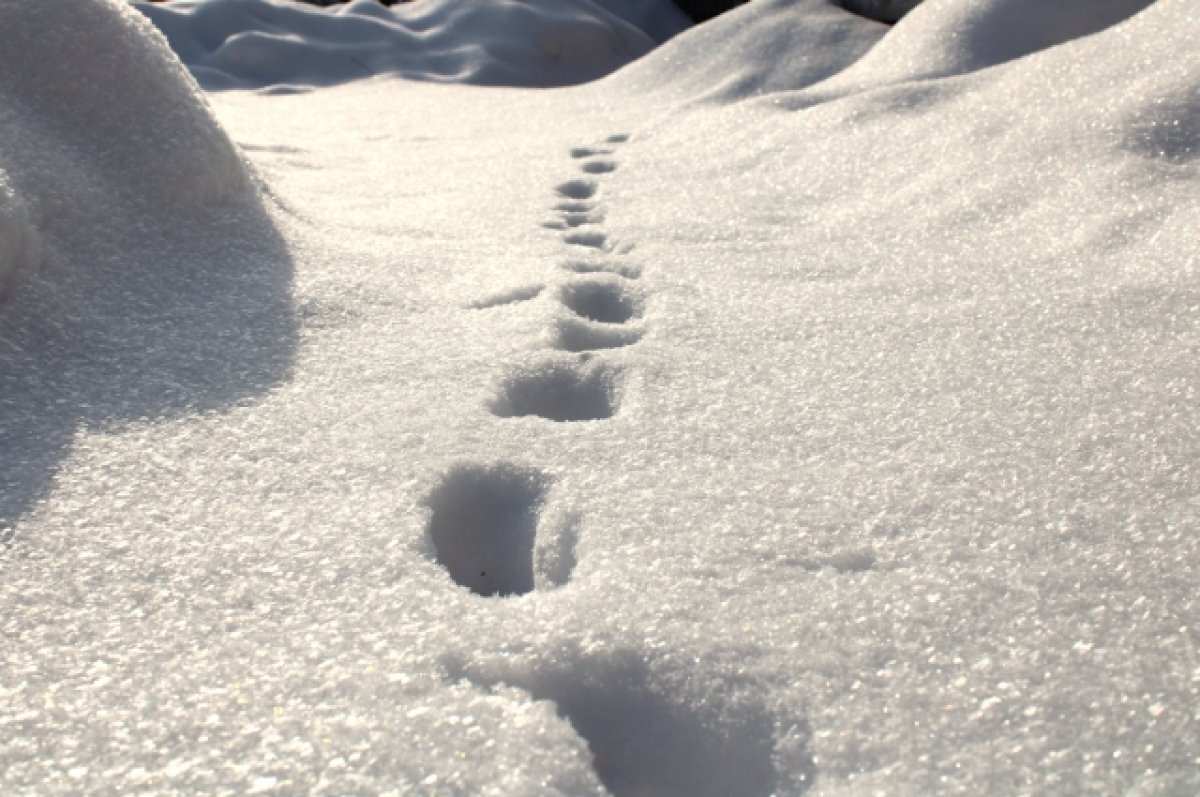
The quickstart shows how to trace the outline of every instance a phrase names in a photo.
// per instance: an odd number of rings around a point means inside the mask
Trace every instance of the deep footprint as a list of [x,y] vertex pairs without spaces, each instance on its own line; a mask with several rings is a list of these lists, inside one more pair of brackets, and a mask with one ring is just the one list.
[[570,180],[559,185],[556,189],[558,194],[568,199],[575,200],[584,200],[589,199],[596,194],[598,187],[596,181],[586,180]]
[[506,418],[534,416],[557,422],[571,422],[600,420],[612,417],[620,407],[622,375],[620,370],[602,363],[572,358],[548,360],[539,364],[516,369],[502,381],[496,397],[488,406],[494,415]]
[[552,586],[565,583],[574,567],[575,517],[539,523],[552,480],[546,473],[508,463],[488,465],[460,465],[449,470],[424,502],[431,512],[427,529],[438,561],[455,582],[482,596],[518,595],[531,592],[537,585]]
[[550,334],[550,345],[557,349],[572,352],[583,352],[624,347],[638,342],[644,334],[640,329],[625,327],[618,327],[590,322],[579,318],[566,318],[557,320]]
[[607,324],[622,324],[642,315],[642,301],[618,276],[596,274],[589,276],[576,278],[561,287],[558,297],[562,304],[582,318]]
[[571,213],[590,212],[596,208],[596,203],[582,200],[565,200],[555,205],[554,209],[566,213]]
[[599,231],[578,231],[565,234],[562,239],[567,244],[584,247],[603,250],[607,250],[608,246],[608,235]]
[[602,148],[578,147],[570,149],[570,154],[572,158],[580,159],[592,157],[609,155],[613,154],[613,149]]
[[589,174],[605,174],[613,172],[618,168],[615,162],[607,160],[596,160],[584,163],[581,167],[581,170]]
[[563,212],[562,219],[567,227],[573,228],[589,224],[598,224],[604,220],[604,214],[596,210],[591,212]]
[[[564,650],[550,664],[501,664],[494,668],[470,668],[447,662],[451,678],[465,678],[483,689],[503,685],[525,690],[533,699],[553,701],[557,711],[589,745],[596,774],[614,797],[766,797],[773,794],[802,794],[816,782],[816,768],[808,748],[810,731],[803,720],[786,725],[777,722],[763,704],[747,699],[722,701],[720,688],[688,687],[657,677],[634,650],[618,649],[592,654]],[[778,752],[776,735],[779,725],[785,736]]]

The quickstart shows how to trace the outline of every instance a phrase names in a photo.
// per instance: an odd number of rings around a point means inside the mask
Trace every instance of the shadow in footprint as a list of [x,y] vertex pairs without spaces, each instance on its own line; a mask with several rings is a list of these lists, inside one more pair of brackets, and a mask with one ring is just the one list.
[[617,163],[607,160],[596,160],[584,163],[581,167],[582,171],[589,174],[605,174],[613,172],[617,169]]
[[613,144],[620,144],[629,140],[630,136],[627,134],[615,134],[610,136],[606,139],[606,143]]
[[624,347],[638,342],[644,334],[642,330],[634,328],[593,323],[579,318],[563,318],[556,321],[550,333],[550,345],[556,349],[572,352],[583,352]]
[[607,234],[600,231],[577,231],[563,235],[563,240],[566,244],[607,251],[608,249],[607,243],[608,239]]
[[576,180],[570,180],[557,186],[556,190],[559,195],[571,200],[585,200],[589,199],[595,195],[598,189],[597,182],[590,180],[586,180],[578,179]]
[[573,228],[589,224],[596,224],[602,222],[604,218],[604,214],[596,211],[579,213],[575,212],[567,212],[562,214],[562,219],[567,227]]
[[[586,655],[576,650],[558,651],[550,663],[502,663],[494,667],[445,662],[450,678],[467,680],[485,689],[505,685],[526,691],[533,699],[553,701],[557,711],[589,745],[596,774],[614,797],[765,797],[778,793],[803,793],[816,782],[816,768],[808,748],[809,729],[803,721],[782,727],[761,702],[744,696],[739,690],[714,688],[721,684],[698,685],[695,679],[659,678],[635,650],[619,649]],[[792,748],[776,770],[777,731],[788,735],[783,746]]]
[[427,529],[437,562],[444,567],[455,582],[482,596],[523,595],[536,589],[565,584],[574,568],[578,518],[572,515],[541,519],[552,480],[546,473],[508,463],[486,465],[462,464],[447,471],[425,502],[430,511]]
[[607,324],[622,324],[642,314],[642,302],[619,276],[595,274],[576,278],[560,287],[559,299],[564,306],[583,318]]
[[571,157],[577,159],[609,155],[613,154],[613,150],[606,148],[576,147],[570,150]]
[[512,288],[478,300],[468,305],[468,309],[485,309],[528,301],[533,299],[540,295],[545,287],[541,285],[529,285]]
[[556,204],[553,209],[566,213],[584,213],[592,211],[596,208],[596,203],[582,200],[566,200]]
[[488,406],[494,415],[505,418],[534,416],[558,422],[568,422],[600,420],[612,417],[620,405],[622,377],[620,369],[586,359],[554,359],[517,369],[504,378],[497,395]]

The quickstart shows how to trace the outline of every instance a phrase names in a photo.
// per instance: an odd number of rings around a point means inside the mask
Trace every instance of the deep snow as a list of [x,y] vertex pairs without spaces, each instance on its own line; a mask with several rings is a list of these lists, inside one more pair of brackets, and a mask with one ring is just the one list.
[[[421,79],[265,72],[237,76],[262,90],[201,93],[150,27],[119,0],[0,0],[0,170],[0,264],[16,263],[0,316],[0,602],[0,793],[817,795],[1036,794],[1190,795],[1200,791],[1197,408],[1200,28],[1192,0],[1074,4],[1057,26],[1010,24],[1039,5],[1025,0],[928,0],[891,30],[816,0],[760,0],[681,34],[599,82],[553,90],[455,83],[428,52],[412,59]],[[439,2],[439,38],[460,43],[480,69],[517,62],[512,85],[556,84],[526,34],[556,27],[494,27],[485,48],[449,21],[508,4]],[[342,36],[337,13],[311,9],[312,33],[276,32],[292,49],[270,51],[271,71]],[[235,13],[283,14],[267,0],[211,0]],[[579,0],[562,30],[607,18]],[[201,77],[213,43],[182,58]]]

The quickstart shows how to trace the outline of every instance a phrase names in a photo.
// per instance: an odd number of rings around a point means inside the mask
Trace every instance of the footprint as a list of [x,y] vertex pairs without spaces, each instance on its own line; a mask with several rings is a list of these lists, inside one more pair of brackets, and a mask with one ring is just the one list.
[[550,333],[550,345],[556,349],[572,352],[583,352],[624,347],[638,342],[645,333],[640,329],[599,324],[578,318],[564,318],[556,321]]
[[532,300],[541,294],[544,288],[541,284],[515,287],[476,301],[467,306],[471,309],[485,309]]
[[621,370],[596,361],[590,362],[586,354],[582,358],[554,359],[515,369],[502,382],[489,408],[497,416],[506,418],[534,416],[558,422],[602,420],[612,417],[619,408],[623,380]]
[[566,226],[572,228],[588,224],[596,224],[601,223],[604,219],[604,214],[599,211],[592,211],[588,212],[563,212],[562,219]]
[[577,159],[609,155],[613,154],[613,149],[603,148],[577,147],[570,150],[571,157]]
[[543,512],[552,479],[544,472],[507,463],[484,466],[464,463],[448,470],[424,503],[430,512],[427,530],[437,559],[455,582],[484,597],[526,594],[537,588],[566,584],[574,567],[578,519],[574,516],[542,519]]
[[566,200],[555,205],[554,209],[565,213],[586,212],[593,211],[596,207],[596,203],[592,202],[577,200]]
[[703,683],[696,676],[668,678],[655,673],[637,651],[625,647],[585,653],[573,646],[555,651],[550,661],[504,660],[482,665],[443,661],[449,676],[489,690],[502,686],[524,690],[532,699],[551,701],[557,711],[588,744],[597,776],[614,797],[729,797],[766,797],[773,794],[802,794],[815,783],[817,773],[809,747],[811,733],[805,720],[781,723],[761,701],[747,696],[748,689],[730,689],[719,683]]
[[622,324],[642,314],[642,302],[620,277],[614,275],[595,274],[575,278],[561,287],[559,291],[559,300],[569,309],[583,318],[607,324]]
[[589,174],[605,174],[613,172],[617,169],[617,164],[609,160],[593,160],[585,163],[581,166],[581,170]]
[[641,277],[641,268],[632,264],[614,263],[570,260],[561,264],[562,269],[580,274],[614,274],[629,280],[635,280]]
[[600,231],[580,231],[569,233],[563,236],[563,241],[568,244],[596,249],[607,250],[607,244],[608,238],[607,234]]
[[562,196],[572,200],[584,200],[589,199],[596,194],[599,185],[593,180],[576,179],[567,181],[557,186],[555,191]]
[[561,214],[561,218],[542,223],[543,228],[563,231],[587,225],[599,224],[604,220],[604,214],[598,211],[589,212],[565,212]]
[[631,137],[627,134],[615,134],[610,136],[606,139],[606,143],[615,144],[620,144],[626,142]]

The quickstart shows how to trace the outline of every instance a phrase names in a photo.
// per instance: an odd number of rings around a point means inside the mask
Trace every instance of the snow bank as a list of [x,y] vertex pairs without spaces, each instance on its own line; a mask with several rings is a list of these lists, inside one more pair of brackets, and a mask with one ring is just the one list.
[[651,54],[611,77],[612,86],[643,94],[663,92],[678,97],[710,102],[730,102],[767,93],[802,88],[834,75],[861,58],[890,28],[848,12],[831,0],[758,0],[738,7],[688,31],[661,46]]
[[[531,0],[519,3],[483,3],[470,0],[431,0],[385,7],[371,0],[360,0],[328,9],[277,0],[181,0],[170,4],[134,3],[164,32],[177,53],[206,88],[258,88],[281,84],[319,86],[388,73],[415,79],[491,85],[556,86],[585,82],[606,74],[653,49],[653,38],[590,0]],[[627,4],[609,0],[615,11],[647,24],[657,36],[667,35],[679,25],[656,3],[634,16]]]
[[250,183],[238,153],[218,125],[194,83],[153,26],[121,0],[1,0],[0,11],[0,128],[0,174],[7,174],[0,186],[0,246],[7,273],[33,258],[34,226],[46,237],[88,238],[99,225],[111,225],[115,219],[150,210],[185,211],[248,195]]
[[958,0],[925,0],[900,20],[892,33],[856,65],[821,88],[825,91],[836,92],[861,87],[962,74],[986,68],[1100,31],[1150,5],[1153,0],[983,0],[965,3]]
[[593,3],[644,32],[656,42],[661,43],[692,26],[692,20],[670,0],[592,0]]

